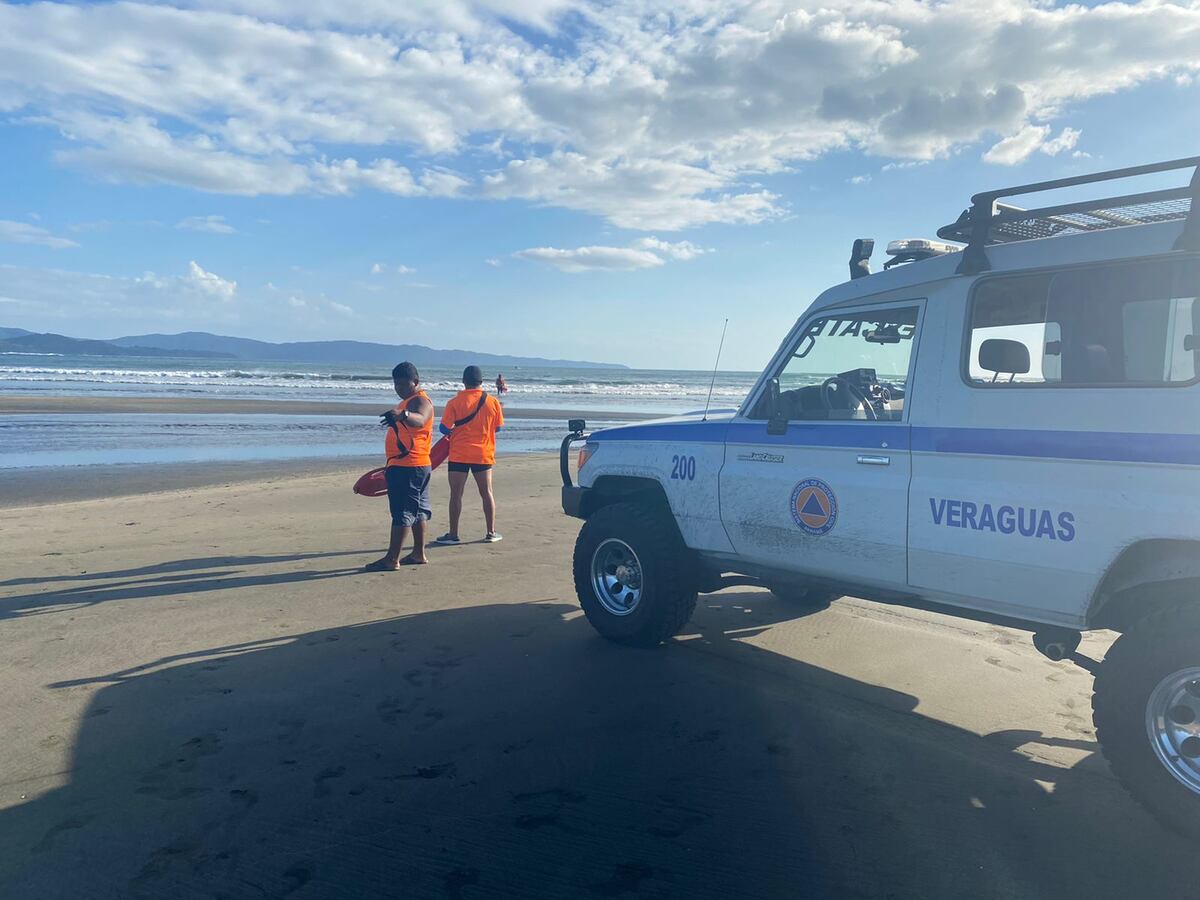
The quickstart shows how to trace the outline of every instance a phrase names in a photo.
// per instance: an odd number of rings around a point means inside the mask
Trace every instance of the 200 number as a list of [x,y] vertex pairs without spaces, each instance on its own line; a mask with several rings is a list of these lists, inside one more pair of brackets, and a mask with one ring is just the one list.
[[682,456],[676,455],[672,457],[672,466],[671,479],[680,480],[694,480],[696,473],[696,461],[694,457],[690,456]]

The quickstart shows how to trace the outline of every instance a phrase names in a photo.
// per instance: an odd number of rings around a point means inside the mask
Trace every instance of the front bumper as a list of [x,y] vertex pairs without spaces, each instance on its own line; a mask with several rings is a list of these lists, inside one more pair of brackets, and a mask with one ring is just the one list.
[[578,518],[585,518],[583,511],[584,498],[589,489],[574,485],[564,485],[561,491],[562,507],[565,514]]

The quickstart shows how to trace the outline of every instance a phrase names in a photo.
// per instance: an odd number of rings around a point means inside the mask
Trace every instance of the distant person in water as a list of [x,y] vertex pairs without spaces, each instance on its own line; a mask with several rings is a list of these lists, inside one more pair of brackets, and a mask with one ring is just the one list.
[[487,395],[482,388],[482,372],[479,366],[468,366],[463,373],[464,389],[446,404],[439,429],[449,437],[448,476],[451,495],[449,505],[449,531],[435,541],[440,544],[460,544],[459,527],[464,489],[469,475],[473,475],[481,498],[486,525],[485,542],[498,542],[503,538],[496,530],[496,508],[492,485],[492,472],[495,461],[496,433],[504,424],[503,408],[496,398]]
[[[385,471],[392,525],[388,550],[382,558],[367,565],[366,569],[373,571],[391,571],[409,565],[422,565],[428,562],[425,551],[426,523],[432,516],[429,494],[434,407],[427,395],[421,390],[418,371],[411,362],[401,362],[392,371],[395,390],[402,402],[381,417],[381,424],[386,424],[385,450],[387,458]],[[400,558],[401,549],[410,529],[413,537],[413,549],[407,557]]]
[[497,393],[502,395],[508,392],[508,387],[506,382],[502,373],[497,375],[496,382],[495,382]]

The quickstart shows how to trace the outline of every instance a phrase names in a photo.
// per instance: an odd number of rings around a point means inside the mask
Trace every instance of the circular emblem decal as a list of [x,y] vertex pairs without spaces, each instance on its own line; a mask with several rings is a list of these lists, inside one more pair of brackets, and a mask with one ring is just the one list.
[[805,533],[816,536],[824,535],[834,528],[838,514],[837,500],[831,488],[824,482],[818,479],[806,479],[796,485],[791,496],[791,515],[796,524]]

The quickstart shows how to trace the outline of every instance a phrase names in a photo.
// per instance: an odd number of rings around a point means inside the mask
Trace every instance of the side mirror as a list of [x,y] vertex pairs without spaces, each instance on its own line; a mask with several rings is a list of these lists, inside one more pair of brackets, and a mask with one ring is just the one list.
[[767,391],[767,408],[768,414],[767,433],[773,435],[781,435],[786,434],[788,426],[788,420],[786,412],[783,408],[779,379],[773,378],[768,382]]

